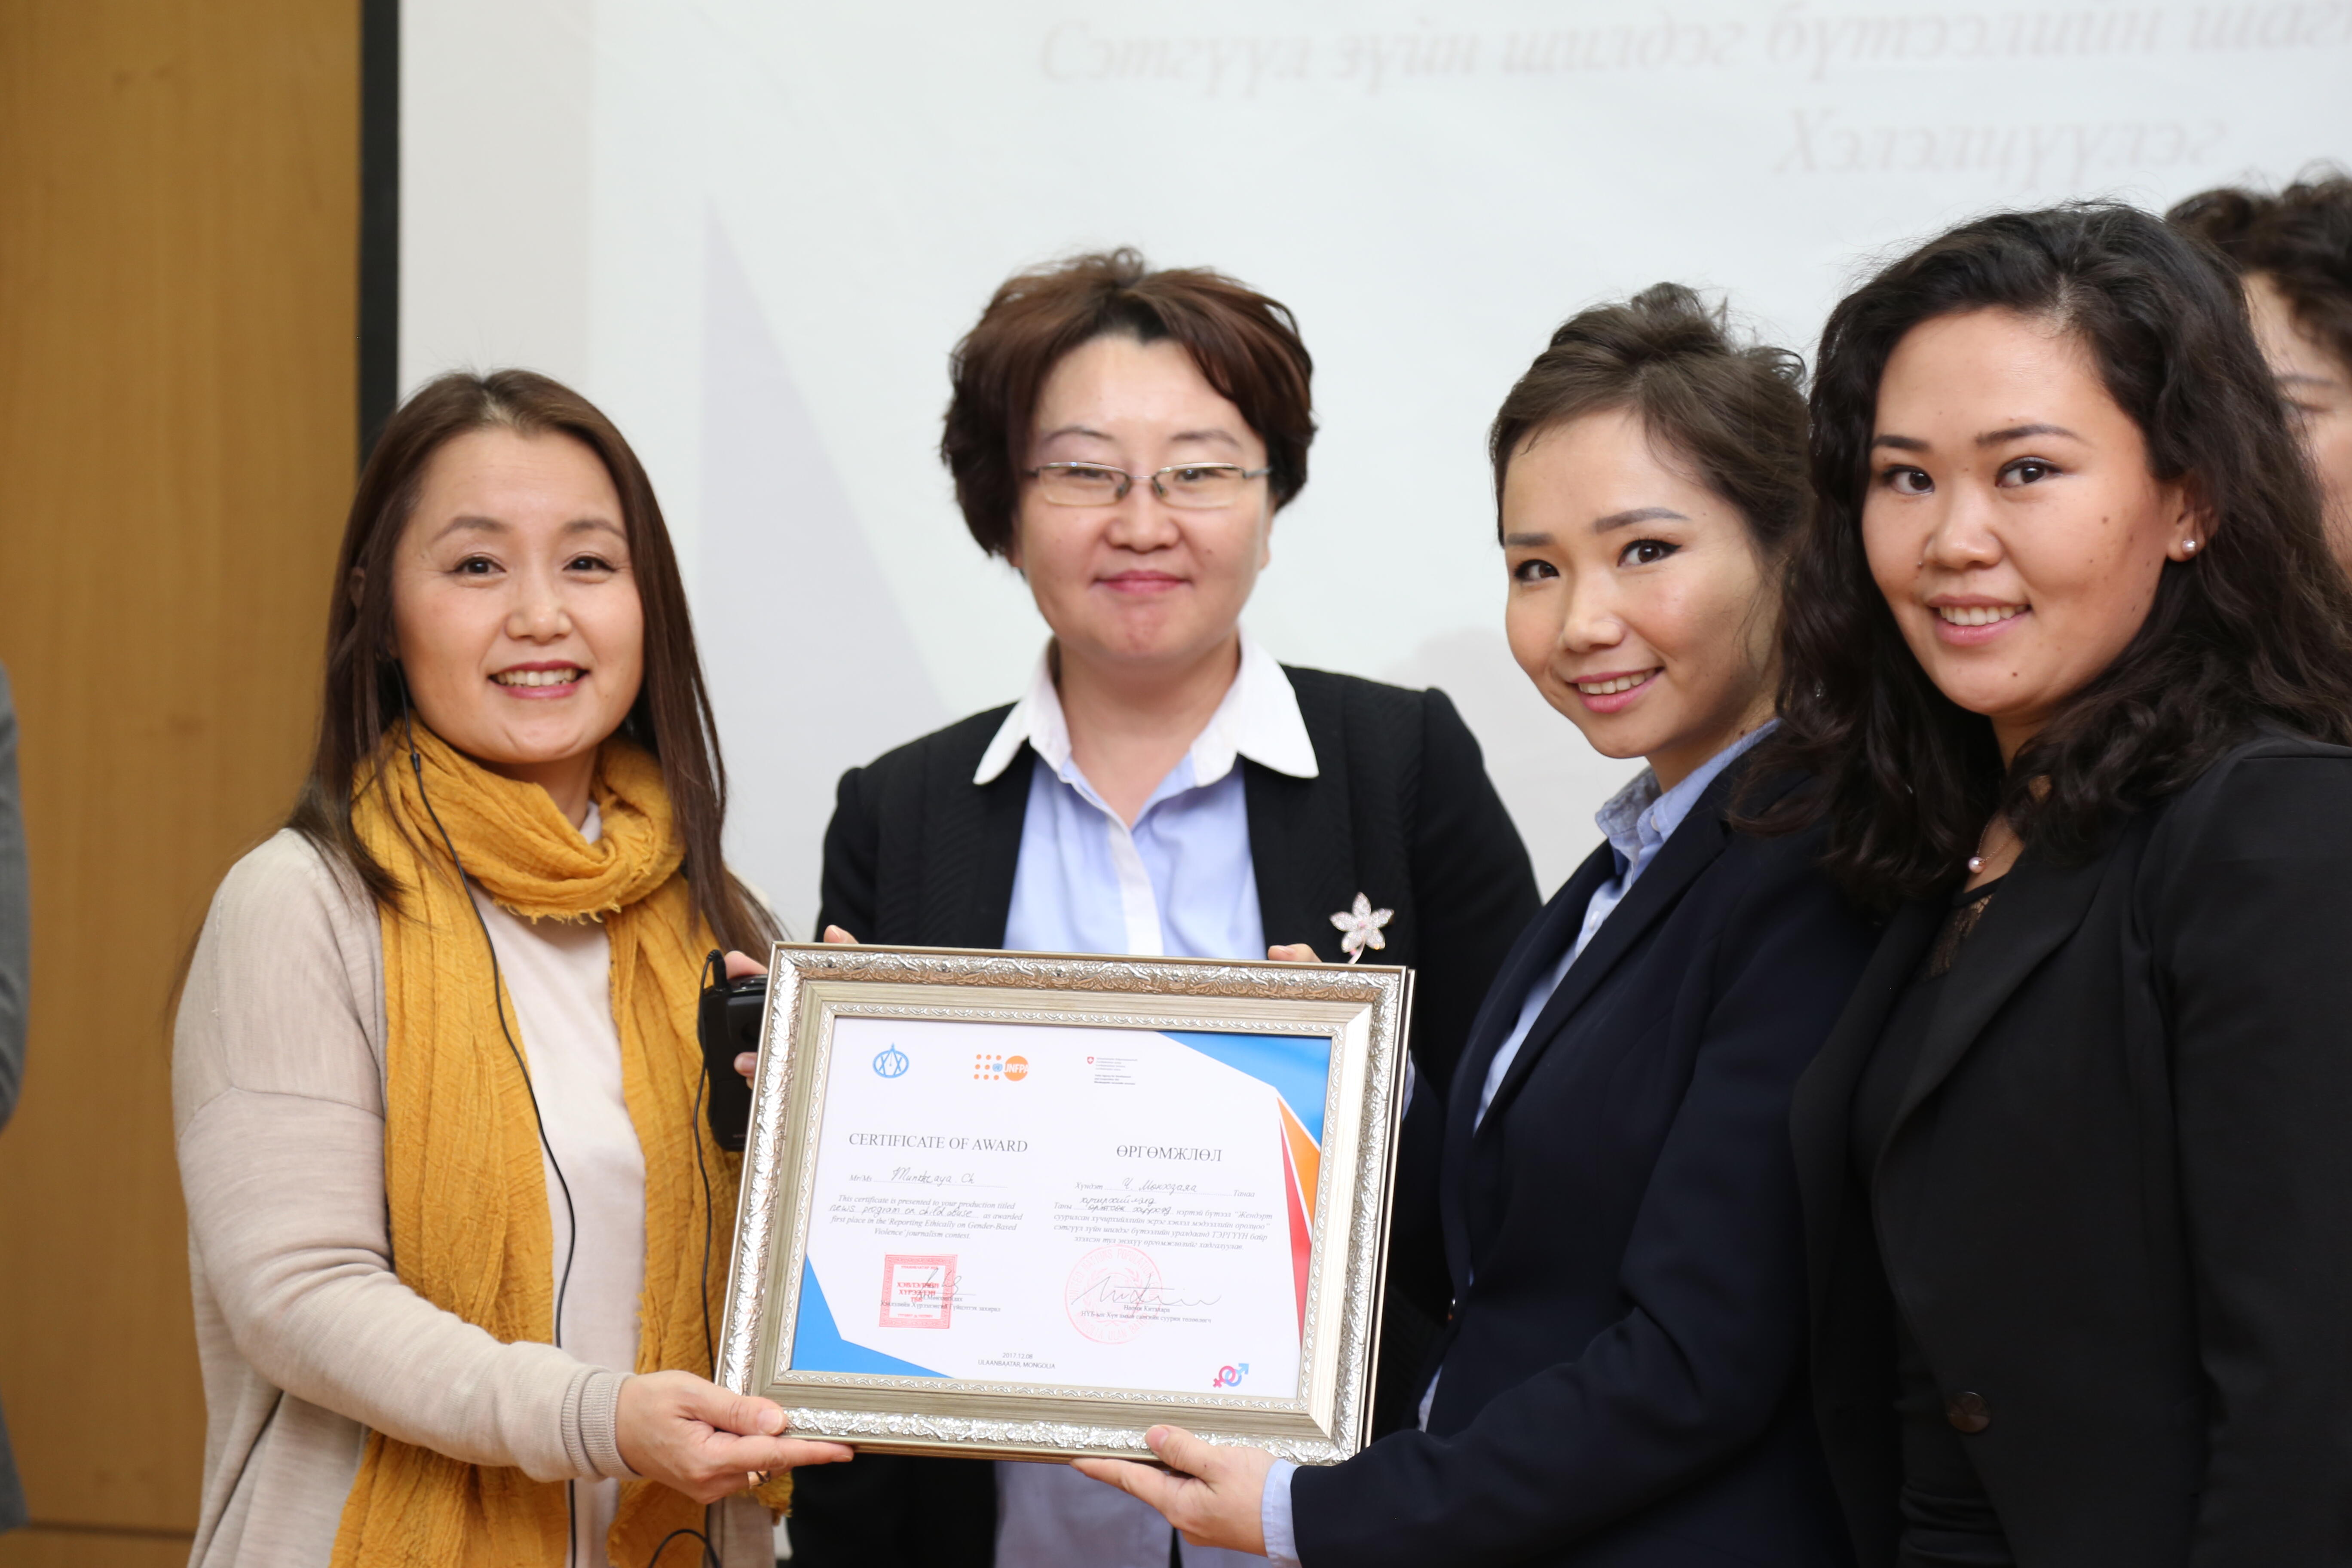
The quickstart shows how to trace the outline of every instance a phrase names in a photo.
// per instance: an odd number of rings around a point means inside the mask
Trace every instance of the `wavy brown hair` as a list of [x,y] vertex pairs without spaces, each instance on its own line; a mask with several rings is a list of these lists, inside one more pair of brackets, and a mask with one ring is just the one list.
[[[2237,282],[2208,246],[2137,208],[2092,203],[1990,216],[1958,226],[1888,266],[1836,306],[1824,330],[1811,398],[1811,467],[1819,510],[1790,563],[1782,623],[1781,725],[1759,766],[1796,766],[1815,778],[1756,826],[1784,830],[1827,818],[1826,869],[1862,900],[1881,908],[1951,886],[1991,816],[2004,814],[2029,850],[2064,861],[2088,858],[2120,821],[2183,788],[2263,724],[2352,744],[2352,592],[2327,552],[2317,492],[2256,344]],[[1911,654],[1869,571],[1860,528],[1880,381],[1891,353],[1911,329],[1934,319],[1991,308],[2056,322],[2084,344],[2109,394],[2143,432],[2153,478],[2192,488],[2206,543],[2190,561],[2166,563],[2147,616],[2126,647],[2003,767],[1989,721],[1944,697]]]
[[1502,536],[1501,504],[1510,462],[1533,437],[1591,414],[1623,409],[1637,414],[1651,442],[1740,512],[1761,560],[1777,563],[1811,507],[1805,461],[1806,421],[1802,361],[1789,351],[1737,337],[1725,305],[1709,306],[1693,289],[1662,281],[1625,300],[1590,307],[1563,323],[1507,395],[1489,429],[1488,447],[1496,500],[1498,542]]
[[1145,343],[1171,340],[1184,349],[1211,386],[1234,405],[1267,447],[1270,493],[1276,511],[1295,498],[1306,484],[1307,452],[1315,434],[1311,395],[1312,363],[1289,309],[1226,275],[1206,268],[1152,269],[1137,250],[1125,248],[1080,256],[1013,276],[1002,285],[950,358],[951,395],[940,447],[970,532],[985,552],[1003,556],[1011,550],[1037,400],[1053,368],[1068,353],[1097,337],[1125,333]]
[[2352,370],[2352,174],[2321,168],[2273,195],[2239,187],[2219,187],[2186,199],[2168,211],[2168,221],[2213,243],[2241,271],[2270,277],[2289,303],[2295,323]]
[[331,600],[321,714],[311,767],[287,825],[351,871],[382,908],[398,910],[397,885],[358,837],[352,826],[352,797],[378,756],[385,733],[407,712],[403,671],[393,651],[393,562],[433,457],[450,441],[471,431],[502,427],[528,437],[555,435],[576,440],[597,456],[614,485],[644,616],[644,672],[639,693],[617,731],[646,748],[659,762],[696,909],[725,944],[750,951],[773,939],[772,921],[727,869],[720,854],[726,789],[723,765],[676,555],[649,479],[618,428],[586,398],[546,376],[511,368],[485,374],[453,372],[426,384],[392,416],[362,472],[342,539]]

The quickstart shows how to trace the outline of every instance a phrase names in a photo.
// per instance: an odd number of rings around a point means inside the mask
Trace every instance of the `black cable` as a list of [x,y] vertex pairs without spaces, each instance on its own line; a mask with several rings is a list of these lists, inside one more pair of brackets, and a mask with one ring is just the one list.
[[[706,1089],[715,1094],[709,1060],[705,1056],[702,1073],[698,1079],[695,1103],[689,1125],[705,1204],[701,1270],[698,1279],[706,1347],[706,1360],[711,1375],[716,1376],[715,1344],[708,1288],[714,1223],[714,1204],[702,1150],[702,1111]],[[715,948],[706,961],[705,980],[716,973],[723,984],[725,973],[724,955]]]
[[[549,1140],[527,1062],[509,1027],[503,1005],[502,973],[494,942],[482,912],[469,895],[467,900],[468,909],[475,914],[493,970],[494,1005],[502,1035],[525,1084],[538,1137],[566,1204],[568,1235],[566,1255],[555,1299],[554,1343],[561,1349],[564,1307],[578,1240],[576,1207],[568,1184]],[[414,743],[413,721],[408,727],[410,761],[419,786],[420,797],[454,862],[462,884],[469,880],[449,835],[430,801],[422,773],[421,755]]]
[[723,1568],[709,1536],[702,1531],[688,1527],[680,1527],[672,1531],[663,1538],[647,1562],[647,1568],[656,1568],[669,1544],[681,1536],[691,1536],[702,1543],[704,1563],[711,1568]]
[[[469,909],[475,915],[492,966],[494,1006],[502,1034],[525,1084],[538,1137],[565,1202],[568,1238],[564,1262],[555,1296],[553,1342],[561,1349],[564,1308],[578,1241],[576,1205],[547,1133],[527,1062],[509,1026],[504,1008],[502,976],[496,948],[485,918],[466,887],[468,879],[453,840],[430,800],[422,771],[421,755],[415,742],[413,719],[408,710],[404,676],[402,682],[403,715],[412,770],[418,784],[420,798],[451,857]],[[576,1565],[577,1545],[576,1486],[567,1481],[567,1564]]]

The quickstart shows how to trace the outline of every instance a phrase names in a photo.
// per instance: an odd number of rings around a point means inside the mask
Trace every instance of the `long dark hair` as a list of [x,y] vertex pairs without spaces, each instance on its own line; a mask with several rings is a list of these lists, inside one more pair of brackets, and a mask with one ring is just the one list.
[[[1886,268],[1836,306],[1825,326],[1811,398],[1811,464],[1819,510],[1790,565],[1782,625],[1781,725],[1768,759],[1816,775],[1760,826],[1786,828],[1827,817],[1826,868],[1858,896],[1881,908],[1951,885],[1990,816],[2002,813],[2031,850],[2064,861],[2086,858],[2122,818],[2186,786],[2257,725],[2269,722],[2316,738],[2352,744],[2352,592],[2327,552],[2317,492],[2256,345],[2237,283],[2209,247],[2127,205],[2095,203],[1990,216],[1958,226]],[[1945,698],[1912,656],[1867,567],[1860,525],[1881,374],[1900,339],[1927,320],[1991,307],[2058,323],[2085,344],[2109,394],[2144,433],[2153,478],[2189,485],[2201,513],[2198,554],[2165,564],[2147,617],[2121,654],[2003,768],[1989,721]]]
[[639,693],[618,731],[658,758],[696,908],[724,943],[748,951],[772,939],[772,921],[725,868],[721,855],[725,774],[681,577],[662,514],[642,465],[613,423],[585,398],[550,378],[520,369],[484,374],[449,373],[425,384],[392,416],[365,465],[346,523],[331,596],[323,700],[312,765],[287,825],[352,871],[382,909],[397,910],[397,886],[357,837],[352,825],[353,792],[377,761],[384,734],[407,713],[404,672],[392,650],[394,561],[430,458],[450,440],[475,430],[499,426],[527,436],[562,435],[593,451],[614,482],[644,616],[644,672]]

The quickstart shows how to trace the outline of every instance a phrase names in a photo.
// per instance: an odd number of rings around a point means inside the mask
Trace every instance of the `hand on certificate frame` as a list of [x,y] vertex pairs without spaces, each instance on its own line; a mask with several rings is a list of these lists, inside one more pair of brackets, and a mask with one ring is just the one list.
[[1173,1474],[1128,1461],[1089,1458],[1072,1461],[1082,1473],[1129,1493],[1159,1510],[1191,1545],[1219,1547],[1264,1556],[1265,1550],[1262,1514],[1265,1484],[1274,1456],[1256,1447],[1210,1444],[1176,1426],[1151,1427],[1145,1441]]
[[747,1475],[851,1460],[855,1450],[841,1443],[790,1438],[784,1411],[772,1401],[737,1394],[682,1370],[634,1375],[622,1383],[615,1416],[617,1447],[629,1468],[706,1505],[742,1489]]
[[[768,965],[739,951],[730,951],[725,955],[726,977],[730,980],[768,973]],[[748,1080],[751,1079],[757,1068],[757,1053],[744,1051],[736,1057],[734,1066],[739,1074]],[[838,925],[828,925],[821,939],[826,943],[857,945],[856,938]],[[1311,961],[1311,949],[1307,957]]]

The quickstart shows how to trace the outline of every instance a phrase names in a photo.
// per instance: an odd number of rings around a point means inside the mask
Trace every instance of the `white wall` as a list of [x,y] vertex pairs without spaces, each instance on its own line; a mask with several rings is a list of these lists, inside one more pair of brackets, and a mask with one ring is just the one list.
[[1248,622],[1283,658],[1449,690],[1468,716],[1549,887],[1595,841],[1591,811],[1633,766],[1597,758],[1528,689],[1507,655],[1482,433],[1501,395],[1559,321],[1584,304],[1668,278],[1723,290],[1764,333],[1804,350],[1830,303],[1870,259],[1973,211],[2101,193],[2160,205],[2203,186],[2352,154],[2352,0],[1979,5],[1808,0],[1396,5],[1044,3],[822,5],[764,0],[408,0],[404,8],[402,373],[408,386],[449,365],[529,364],[573,382],[617,418],[650,467],[685,558],[736,789],[730,852],[799,927],[814,912],[818,845],[839,771],[951,718],[1017,696],[1045,633],[1017,579],[970,544],[935,454],[947,352],[1006,272],[1076,248],[1135,243],[1158,264],[1214,264],[1292,305],[1315,355],[1321,429],[1307,492],[1285,515]]

